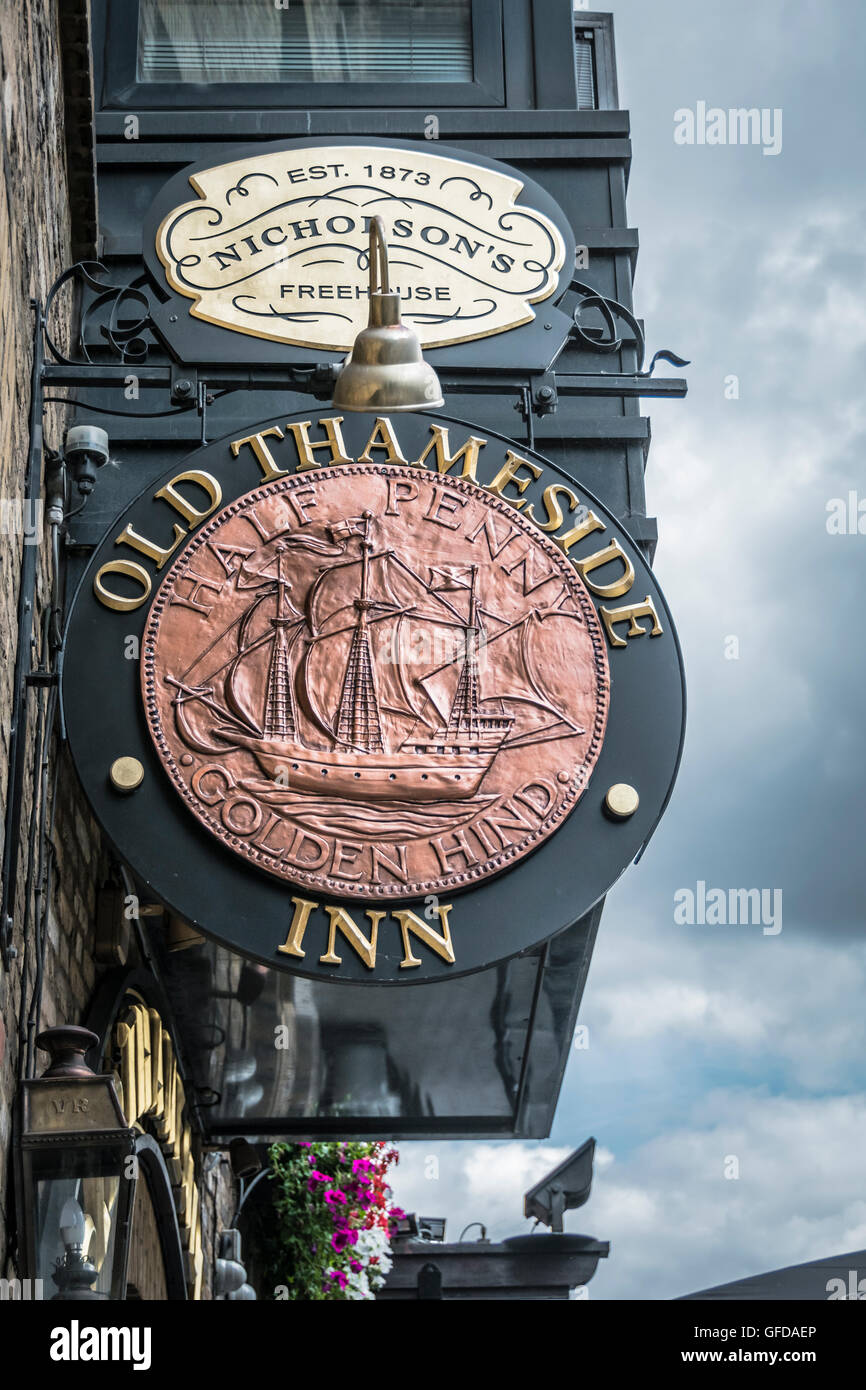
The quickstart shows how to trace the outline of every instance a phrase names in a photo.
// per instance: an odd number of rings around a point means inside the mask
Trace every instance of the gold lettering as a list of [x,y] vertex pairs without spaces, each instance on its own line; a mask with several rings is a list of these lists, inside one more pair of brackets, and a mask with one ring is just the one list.
[[285,942],[276,948],[280,952],[298,958],[303,958],[305,954],[302,944],[310,914],[317,904],[309,900],[293,897],[294,915]]
[[[513,482],[519,494],[523,494],[533,480],[541,477],[543,470],[537,465],[521,457],[509,449],[506,454],[506,461],[494,478],[487,486],[487,490],[503,498],[518,510],[524,506],[526,499],[509,496],[503,491],[507,484]],[[522,467],[529,469],[532,477],[518,477],[518,470]]]
[[285,475],[287,470],[278,468],[268,446],[265,442],[265,436],[274,436],[281,440],[285,437],[283,433],[278,427],[272,427],[231,442],[230,447],[232,455],[237,459],[241,446],[249,444],[261,469],[263,478],[268,481]]
[[541,498],[547,514],[548,520],[543,523],[537,520],[534,514],[533,504],[529,505],[524,514],[526,518],[534,522],[542,530],[548,532],[555,532],[564,520],[564,515],[557,499],[559,494],[565,495],[569,501],[569,512],[573,512],[579,504],[577,496],[568,488],[560,484],[554,484],[546,487]]
[[358,458],[358,463],[373,463],[372,450],[384,450],[386,454],[386,462],[390,464],[405,464],[409,462],[404,456],[394,433],[390,420],[386,417],[377,417],[373,431],[362,454]]
[[[94,592],[98,600],[105,606],[115,611],[128,612],[137,608],[148,599],[151,591],[151,579],[145,569],[139,563],[123,560],[116,560],[103,565],[94,578]],[[113,573],[134,579],[142,585],[143,591],[140,597],[135,598],[119,596],[106,587],[103,576]]]
[[401,969],[416,967],[422,964],[421,960],[414,955],[411,948],[409,933],[413,933],[438,955],[449,964],[455,963],[455,955],[451,937],[448,915],[451,910],[451,905],[436,907],[442,930],[438,933],[422,919],[410,911],[394,911],[393,915],[400,925],[403,943],[404,957],[401,963]]
[[[649,631],[650,636],[655,637],[662,634],[663,630],[651,598],[647,596],[643,602],[611,609],[600,606],[599,611],[605,626],[611,645],[615,647],[623,647],[627,645],[627,639],[644,635]],[[626,621],[630,624],[625,638],[620,637],[614,630],[614,624]],[[641,626],[637,620],[640,616],[653,619],[651,630]]]
[[[288,422],[287,427],[293,435],[298,453],[299,459],[296,471],[305,471],[312,468],[350,464],[354,461],[347,453],[340,427],[344,417],[329,417],[320,419],[319,424],[324,428],[326,439],[312,443],[309,436],[312,421]],[[326,449],[330,452],[329,464],[323,466],[315,457],[315,450]]]
[[[613,598],[626,594],[633,584],[635,576],[634,566],[615,538],[608,546],[585,559],[578,559],[573,562],[592,592],[600,597]],[[624,572],[620,579],[606,584],[597,584],[586,577],[591,571],[617,560],[622,561]]]
[[335,952],[336,930],[340,930],[368,968],[374,969],[376,961],[377,942],[379,923],[385,915],[384,911],[367,909],[366,913],[371,923],[370,938],[366,938],[358,926],[343,908],[325,905],[330,921],[327,952],[319,958],[320,963],[340,965],[343,959]]
[[[197,525],[218,508],[222,500],[222,490],[218,480],[204,470],[192,469],[177,475],[154,494],[155,499],[164,500],[182,516],[191,527]],[[199,486],[207,495],[211,504],[203,510],[194,507],[177,489],[177,485],[183,481]]]
[[186,529],[175,523],[173,527],[173,543],[167,548],[160,547],[135,531],[130,522],[115,539],[115,545],[126,544],[155,562],[157,569],[161,569],[167,562],[187,533]]
[[584,520],[563,535],[554,537],[555,541],[567,555],[569,548],[593,532],[604,529],[604,524],[593,511],[589,510]]
[[479,450],[486,445],[487,440],[473,436],[454,454],[450,454],[449,432],[447,428],[433,423],[430,427],[432,437],[420,457],[413,462],[414,466],[426,466],[425,461],[431,450],[435,451],[438,471],[441,475],[449,472],[452,467],[462,460],[462,470],[460,476],[477,483],[477,467]]

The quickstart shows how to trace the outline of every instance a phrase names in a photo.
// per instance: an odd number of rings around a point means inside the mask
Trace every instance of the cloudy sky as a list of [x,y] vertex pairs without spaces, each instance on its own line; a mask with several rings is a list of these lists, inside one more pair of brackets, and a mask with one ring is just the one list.
[[[864,184],[866,9],[860,0],[706,0],[694,4],[613,0],[621,103],[631,113],[634,156],[629,199],[630,223],[641,231],[634,302],[647,324],[649,350],[666,345],[692,360],[686,402],[646,402],[653,426],[647,509],[659,517],[661,540],[655,568],[676,616],[685,654],[690,707],[685,759],[673,801],[649,850],[609,896],[581,1013],[590,1046],[572,1053],[551,1138],[543,1144],[405,1144],[396,1189],[404,1207],[447,1216],[452,1239],[470,1219],[484,1219],[494,1239],[524,1230],[521,1195],[529,1183],[592,1133],[599,1143],[592,1200],[565,1225],[611,1241],[612,1251],[590,1286],[591,1299],[666,1298],[791,1263],[866,1247],[866,989],[863,639],[866,631],[866,533],[832,534],[834,499],[866,500],[864,449],[866,353],[866,188]],[[684,926],[674,921],[674,893],[701,880],[710,887],[779,889],[782,894],[782,931],[766,935],[759,926]],[[782,151],[768,156],[758,147],[675,144],[675,111],[706,106],[781,109]],[[425,1178],[425,1157],[436,1148],[439,1180]]]

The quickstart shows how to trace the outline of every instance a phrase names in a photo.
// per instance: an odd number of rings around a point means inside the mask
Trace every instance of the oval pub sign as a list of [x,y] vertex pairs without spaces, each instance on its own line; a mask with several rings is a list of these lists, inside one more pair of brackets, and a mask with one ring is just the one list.
[[[137,499],[106,536],[81,584],[70,619],[62,688],[69,741],[85,791],[119,853],[174,912],[234,950],[313,977],[388,983],[454,977],[530,948],[580,918],[602,896],[649,838],[669,796],[680,755],[685,700],[678,643],[664,599],[635,545],[602,506],[542,457],[442,415],[341,418],[323,411],[266,422],[248,435],[207,445]],[[116,771],[123,759],[142,773],[128,791]]]
[[190,315],[228,330],[299,347],[348,352],[368,316],[368,235],[370,218],[378,214],[385,220],[393,288],[400,293],[402,315],[415,328],[424,348],[439,348],[498,334],[533,320],[535,304],[555,294],[569,254],[561,215],[546,192],[507,166],[477,156],[471,163],[460,151],[435,153],[411,143],[300,142],[251,151],[217,166],[177,176],[161,194],[161,205],[191,185],[197,197],[171,205],[156,229],[155,246],[169,290],[191,301]]

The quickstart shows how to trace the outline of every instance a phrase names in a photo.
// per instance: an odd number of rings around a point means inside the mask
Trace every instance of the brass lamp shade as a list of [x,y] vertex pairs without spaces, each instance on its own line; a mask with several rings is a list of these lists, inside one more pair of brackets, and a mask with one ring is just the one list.
[[401,321],[399,294],[390,291],[387,256],[382,219],[375,216],[370,224],[370,309],[368,326],[358,334],[351,352],[337,378],[333,399],[334,407],[351,412],[396,412],[438,408],[444,404],[441,387],[435,372],[423,359],[420,342],[416,332]]

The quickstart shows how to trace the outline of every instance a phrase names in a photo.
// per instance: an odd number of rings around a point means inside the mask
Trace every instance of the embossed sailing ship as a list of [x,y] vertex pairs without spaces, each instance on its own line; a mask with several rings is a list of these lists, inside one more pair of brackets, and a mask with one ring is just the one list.
[[[583,733],[546,694],[532,665],[531,632],[542,619],[535,609],[489,634],[478,594],[478,565],[431,566],[425,579],[391,547],[377,551],[371,539],[370,512],[329,527],[332,540],[343,542],[337,562],[319,571],[309,588],[302,612],[293,604],[286,556],[291,542],[278,544],[267,564],[257,572],[260,590],[235,624],[236,648],[228,661],[202,681],[173,680],[175,716],[186,744],[212,752],[190,718],[190,705],[224,716],[210,730],[227,745],[249,749],[268,778],[292,791],[352,801],[425,803],[465,801],[475,796],[497,755],[505,748]],[[483,694],[480,654],[495,648],[494,675],[504,669],[510,678],[495,695]],[[436,647],[440,660],[421,661],[424,673],[412,676],[410,668]],[[506,701],[533,712],[528,721],[508,712]],[[360,538],[360,554],[348,554],[352,537]],[[317,747],[319,733],[327,736],[328,747]],[[261,622],[266,604],[273,614]]]

